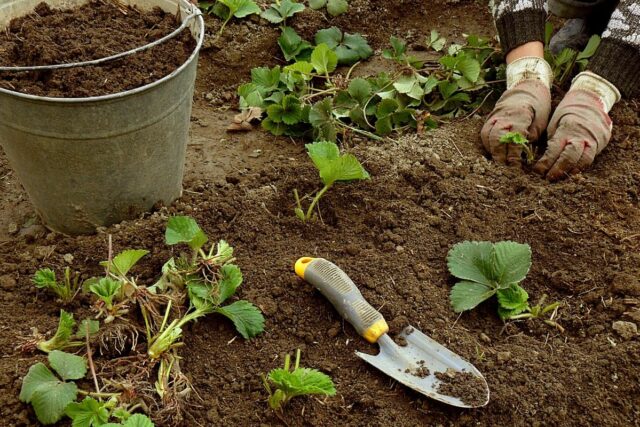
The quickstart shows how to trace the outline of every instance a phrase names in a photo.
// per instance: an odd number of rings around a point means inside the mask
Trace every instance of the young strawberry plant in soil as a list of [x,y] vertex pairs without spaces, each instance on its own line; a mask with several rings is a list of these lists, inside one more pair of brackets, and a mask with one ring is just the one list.
[[[302,140],[276,137],[258,130],[242,134],[224,134],[236,111],[230,111],[238,83],[250,79],[251,68],[280,65],[279,29],[256,18],[229,21],[222,36],[202,53],[183,197],[178,202],[138,219],[100,230],[96,235],[73,238],[47,232],[33,222],[34,212],[4,157],[0,155],[0,286],[0,342],[5,352],[0,361],[1,416],[8,425],[33,425],[37,421],[31,408],[19,401],[19,391],[29,367],[47,359],[43,353],[23,353],[19,344],[33,340],[33,327],[50,339],[57,327],[61,309],[73,313],[77,323],[93,314],[88,308],[96,298],[81,292],[63,308],[49,289],[37,289],[30,279],[39,268],[52,268],[60,281],[67,265],[84,280],[103,275],[109,233],[112,237],[114,255],[133,247],[151,251],[134,268],[137,286],[156,285],[165,262],[189,247],[167,247],[164,235],[168,219],[179,214],[193,217],[208,236],[225,239],[232,247],[244,280],[236,295],[255,304],[265,315],[265,333],[245,341],[224,316],[208,315],[186,324],[182,331],[179,366],[195,391],[185,403],[183,425],[284,425],[333,426],[338,419],[342,425],[522,425],[536,421],[543,425],[633,425],[637,422],[640,340],[618,322],[640,323],[640,255],[639,156],[640,118],[635,100],[621,102],[613,111],[614,139],[587,174],[553,185],[531,174],[488,162],[478,140],[482,117],[449,123],[418,136],[413,131],[396,137],[399,143],[369,140],[354,134],[340,149],[356,156],[372,179],[334,187],[322,197],[321,220],[303,223],[294,215],[293,189],[308,195],[319,189],[318,173],[309,159]],[[340,264],[371,302],[390,322],[392,336],[409,323],[474,363],[487,378],[492,399],[485,408],[465,412],[435,402],[400,385],[362,363],[353,353],[378,351],[362,340],[317,291],[294,276],[292,265],[300,255],[320,256]],[[306,41],[322,29],[335,26],[346,32],[363,34],[376,53],[388,48],[390,32],[408,42],[410,55],[423,56],[433,28],[449,40],[463,42],[462,34],[492,34],[492,24],[485,7],[473,2],[391,2],[351,0],[348,12],[325,22],[325,11],[304,10],[286,20]],[[524,283],[533,309],[543,295],[563,304],[556,319],[565,329],[564,333],[537,320],[500,321],[495,298],[459,315],[450,308],[449,294],[456,281],[449,273],[445,257],[452,246],[462,241],[521,242],[531,246],[532,265]],[[330,375],[337,395],[291,398],[279,416],[269,406],[261,375],[284,364],[284,357],[301,349],[304,365]],[[105,379],[126,376],[108,361],[136,356],[130,349],[136,337],[123,331],[124,350],[94,352],[94,363]],[[354,78],[389,70],[389,61],[376,56],[355,68]],[[223,21],[209,16],[211,42]],[[120,322],[117,318],[95,338],[111,341],[107,333]],[[91,390],[91,380],[81,388]]]

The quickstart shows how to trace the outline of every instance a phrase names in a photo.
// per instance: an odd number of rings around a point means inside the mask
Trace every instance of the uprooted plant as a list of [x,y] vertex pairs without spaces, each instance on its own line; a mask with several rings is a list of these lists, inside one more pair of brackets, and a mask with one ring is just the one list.
[[557,54],[552,53],[549,47],[554,28],[552,23],[547,23],[545,29],[545,47],[544,56],[546,61],[550,64],[554,77],[554,82],[558,87],[563,87],[575,71],[580,72],[586,70],[589,61],[596,52],[602,39],[597,35],[592,35],[585,47],[582,51],[577,51],[567,47]]
[[[448,252],[447,262],[450,273],[454,276],[462,280],[454,285],[450,294],[451,305],[456,313],[472,309],[484,301],[496,295],[499,304],[498,313],[502,320],[509,320],[531,318],[542,318],[547,325],[562,329],[554,319],[560,306],[559,302],[544,306],[544,296],[537,306],[531,307],[528,303],[529,295],[519,284],[525,279],[531,266],[531,249],[529,245],[508,241],[495,243],[487,242],[472,242],[467,241],[457,244]],[[549,313],[549,317],[544,316]]]
[[531,144],[526,137],[519,132],[508,132],[500,137],[499,142],[502,144],[514,144],[522,147],[524,158],[526,164],[531,164],[535,159],[535,153],[533,148]]
[[[145,417],[129,414],[138,407],[164,423],[180,423],[183,406],[189,402],[186,398],[193,389],[187,377],[181,370],[179,351],[185,324],[211,313],[219,313],[232,321],[240,335],[248,339],[262,332],[264,328],[264,319],[259,309],[247,301],[239,300],[229,303],[243,280],[241,270],[234,263],[233,248],[223,240],[205,249],[208,238],[192,218],[180,216],[168,220],[165,237],[168,245],[185,244],[191,250],[164,263],[161,278],[152,286],[140,285],[130,271],[149,251],[131,248],[112,256],[112,243],[109,235],[108,259],[99,264],[105,269],[104,275],[85,280],[83,290],[97,298],[92,307],[97,313],[97,318],[104,319],[104,328],[99,328],[99,320],[85,319],[77,328],[72,314],[61,309],[59,325],[53,337],[47,340],[34,330],[35,339],[31,338],[20,349],[32,351],[36,349],[49,353],[52,367],[60,374],[61,381],[42,363],[26,376],[23,383],[23,401],[32,403],[41,422],[50,423],[60,419],[64,413],[73,419],[73,426],[105,425],[112,417],[118,418],[126,427],[149,426],[138,422],[151,422]],[[57,369],[57,359],[62,349],[77,349],[85,344],[96,392],[77,391],[74,383],[67,381],[83,378],[86,372],[86,362],[82,357],[84,370],[75,378]],[[127,356],[101,362],[98,370],[92,359],[92,343],[95,339],[103,350],[106,342],[116,342],[116,353],[121,355],[127,340],[131,343]],[[146,348],[137,345],[139,331],[146,334]],[[141,327],[133,314],[138,307],[145,324]],[[74,403],[78,392],[87,396],[83,401]],[[79,359],[68,359],[77,364]],[[107,372],[107,377],[102,377],[101,372]],[[188,300],[186,311],[183,303]],[[45,404],[56,405],[53,409]]]
[[292,370],[290,364],[291,362],[289,353],[285,356],[284,367],[271,370],[267,376],[262,376],[263,384],[269,395],[268,404],[271,409],[281,411],[284,406],[293,398],[297,396],[312,395],[322,395],[331,396],[335,395],[336,391],[333,381],[329,376],[315,369],[305,368],[299,366],[301,354],[299,348],[296,352],[296,357],[294,365]]
[[151,288],[151,292],[187,293],[190,304],[186,314],[169,321],[173,301],[167,305],[164,317],[159,327],[154,331],[144,309],[142,310],[147,330],[148,348],[147,353],[151,359],[160,359],[160,367],[156,389],[162,398],[172,382],[173,373],[180,375],[178,364],[179,359],[173,350],[181,345],[182,328],[188,323],[208,314],[215,313],[221,314],[232,321],[237,331],[246,339],[252,338],[264,330],[264,318],[259,309],[246,300],[240,300],[224,305],[236,292],[243,280],[242,274],[239,267],[233,263],[233,248],[223,240],[211,245],[207,252],[204,248],[208,238],[193,218],[183,216],[175,216],[168,221],[165,237],[167,245],[185,244],[190,248],[190,252],[169,260],[163,267],[163,277]]
[[300,220],[305,221],[311,220],[314,216],[314,210],[319,201],[330,188],[337,182],[346,182],[369,179],[371,177],[355,156],[351,154],[340,154],[338,146],[334,142],[321,141],[306,145],[307,152],[319,172],[320,177],[324,185],[315,195],[305,213],[297,189],[293,189],[296,202],[295,214]]
[[99,328],[99,322],[91,319],[86,319],[81,322],[75,330],[76,322],[73,315],[61,309],[59,323],[55,333],[51,338],[47,340],[36,331],[34,334],[35,339],[31,340],[19,347],[24,351],[30,351],[36,348],[41,351],[47,353],[57,350],[62,350],[73,349],[84,345],[88,333],[90,337],[98,332]]
[[[413,128],[420,132],[437,126],[438,121],[466,115],[478,109],[493,91],[491,85],[502,81],[503,67],[498,49],[487,40],[474,36],[468,36],[464,45],[452,44],[445,50],[446,40],[434,31],[426,41],[425,45],[440,57],[436,60],[422,61],[408,54],[407,43],[392,36],[390,49],[384,51],[384,57],[398,63],[400,69],[394,73],[382,72],[375,76],[351,78],[352,71],[359,61],[371,57],[372,51],[364,38],[357,34],[344,33],[335,27],[319,31],[315,38],[315,47],[303,39],[291,28],[285,27],[278,42],[286,60],[293,63],[283,67],[253,69],[251,82],[238,87],[241,109],[258,108],[267,113],[262,126],[275,135],[305,136],[335,142],[339,134],[359,133],[373,139],[379,139],[395,131]],[[335,73],[339,64],[353,66],[345,75]]]
[[[153,423],[148,417],[142,414],[131,414],[134,410],[138,409],[140,405],[124,403],[120,398],[120,393],[107,393],[86,391],[78,388],[75,381],[85,378],[87,371],[87,360],[83,357],[56,350],[48,353],[48,361],[51,369],[41,362],[32,365],[23,380],[20,396],[21,401],[31,404],[39,421],[45,425],[57,423],[66,414],[72,421],[73,426],[86,427],[107,425],[111,426],[138,427],[152,427]],[[79,394],[85,396],[81,402],[76,401]],[[118,419],[119,423],[109,422],[112,418]]]

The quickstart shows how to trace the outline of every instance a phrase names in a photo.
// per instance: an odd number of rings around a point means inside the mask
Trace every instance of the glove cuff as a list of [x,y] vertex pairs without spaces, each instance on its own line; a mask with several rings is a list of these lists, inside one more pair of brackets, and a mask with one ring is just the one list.
[[550,90],[553,80],[553,72],[550,66],[545,59],[539,57],[527,56],[516,60],[507,65],[506,73],[507,83],[507,89],[511,89],[524,80],[539,80]]
[[601,76],[589,71],[585,71],[578,74],[573,81],[570,90],[584,90],[595,94],[601,101],[604,107],[605,112],[609,113],[614,104],[618,102],[621,98],[620,92],[616,86]]

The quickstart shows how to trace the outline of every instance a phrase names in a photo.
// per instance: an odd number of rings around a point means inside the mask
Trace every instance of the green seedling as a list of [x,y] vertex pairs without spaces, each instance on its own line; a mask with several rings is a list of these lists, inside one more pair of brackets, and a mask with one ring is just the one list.
[[[58,327],[53,337],[48,340],[40,339],[35,342],[38,350],[48,353],[56,350],[60,350],[76,348],[84,345],[84,341],[88,330],[90,335],[97,333],[99,328],[99,322],[94,320],[88,319],[83,320],[78,327],[74,334],[76,323],[72,314],[61,309]],[[23,349],[27,349],[31,346],[23,346]]]
[[510,320],[527,319],[541,319],[547,325],[557,328],[560,332],[564,332],[564,328],[555,320],[558,310],[562,304],[561,302],[557,302],[545,305],[547,295],[545,294],[540,299],[537,305],[528,308],[524,313],[512,316],[509,318]]
[[365,39],[359,34],[354,34],[344,33],[335,26],[330,28],[321,30],[316,33],[315,38],[316,45],[326,44],[330,49],[336,53],[338,60],[338,64],[343,65],[351,65],[359,61],[367,59],[373,55],[373,51]]
[[471,242],[467,241],[455,245],[448,253],[447,262],[450,273],[454,276],[462,280],[453,287],[450,294],[450,300],[455,313],[473,309],[479,304],[495,295],[498,297],[499,307],[498,311],[501,318],[505,319],[523,312],[527,309],[528,293],[518,284],[525,279],[531,265],[531,250],[529,245],[509,241],[496,243],[486,242]]
[[315,369],[303,368],[299,366],[301,354],[299,348],[296,352],[295,364],[292,371],[290,365],[290,354],[285,355],[284,368],[278,368],[274,369],[266,376],[262,376],[264,386],[269,395],[268,403],[271,409],[281,411],[284,406],[294,397],[308,395],[322,395],[331,396],[335,395],[336,391],[333,381],[329,376]]
[[218,33],[218,38],[222,35],[227,24],[233,17],[238,18],[243,18],[250,15],[262,13],[260,7],[252,0],[218,0],[214,2],[204,2],[200,4],[201,9],[209,14],[213,14],[224,20],[223,23]]
[[305,5],[289,0],[277,0],[269,6],[260,16],[270,22],[276,24],[281,24],[286,25],[286,19],[291,17],[305,9]]
[[410,55],[407,55],[407,43],[403,40],[394,36],[390,36],[390,42],[391,48],[383,50],[383,58],[387,59],[392,60],[402,65],[405,65],[409,67],[418,69],[422,68],[424,63],[414,56]]
[[116,317],[120,317],[128,313],[131,301],[135,299],[140,290],[134,278],[129,275],[130,270],[139,262],[141,258],[148,254],[148,250],[134,249],[129,249],[118,254],[112,259],[100,262],[100,265],[105,268],[105,276],[101,278],[94,277],[84,282],[84,288],[98,297],[98,303],[96,307],[98,311],[98,317],[105,316],[105,323],[111,323]]
[[[90,397],[86,397],[80,402],[74,402],[69,404],[65,409],[65,413],[72,421],[72,427],[154,427],[154,423],[144,414],[132,414],[126,409],[117,406],[118,402],[117,398],[113,397],[105,402]],[[120,422],[108,421],[114,417]]]
[[278,44],[280,47],[286,61],[309,61],[311,53],[313,49],[312,45],[307,41],[302,39],[293,28],[284,26],[278,40]]
[[430,34],[429,38],[427,38],[426,43],[427,47],[432,49],[437,52],[442,51],[445,46],[447,41],[444,37],[440,36],[439,32],[433,29]]
[[57,281],[55,272],[48,268],[40,269],[36,271],[32,280],[36,287],[40,289],[48,289],[55,293],[60,300],[65,304],[71,302],[80,288],[79,279],[79,275],[74,275],[72,279],[71,268],[65,267],[64,278],[62,282]]
[[586,70],[590,60],[596,52],[601,42],[600,36],[596,35],[592,35],[587,44],[583,50],[579,52],[569,48],[565,48],[556,55],[551,52],[549,48],[550,42],[554,29],[552,23],[547,23],[545,29],[545,48],[544,55],[545,59],[550,65],[552,69],[554,77],[554,83],[563,88],[568,80],[575,71],[580,72]]
[[332,16],[337,16],[347,12],[348,8],[348,4],[347,0],[309,0],[309,7],[315,10],[318,10],[326,6],[327,12]]
[[495,295],[498,301],[498,313],[501,319],[508,320],[540,317],[543,314],[558,308],[559,302],[542,308],[544,297],[539,305],[532,308],[528,305],[529,294],[519,284],[525,279],[531,266],[531,249],[529,245],[508,241],[495,243],[487,242],[474,242],[467,241],[457,244],[448,252],[447,262],[450,273],[462,281],[455,284],[450,293],[450,302],[455,312],[461,312],[475,308],[479,304]]
[[371,177],[354,155],[350,154],[340,154],[338,146],[331,142],[322,141],[311,144],[307,144],[306,148],[309,156],[318,170],[319,174],[324,186],[321,190],[317,192],[306,212],[303,211],[302,205],[297,190],[294,191],[296,202],[295,214],[300,220],[305,221],[311,220],[313,216],[314,210],[319,201],[330,188],[337,182],[345,182],[368,179]]
[[532,164],[535,159],[535,154],[533,149],[529,141],[519,132],[508,132],[500,137],[499,142],[502,144],[513,144],[521,146],[525,155],[526,164]]
[[233,248],[226,242],[222,240],[205,252],[204,247],[209,239],[192,217],[177,216],[169,219],[165,235],[166,243],[170,245],[185,244],[191,249],[191,253],[165,264],[163,277],[153,288],[154,292],[166,290],[167,288],[186,289],[190,303],[190,309],[183,317],[169,321],[172,303],[168,303],[162,323],[155,333],[151,330],[151,324],[143,309],[143,313],[147,327],[148,345],[148,355],[153,359],[158,359],[175,347],[180,345],[179,341],[182,335],[182,328],[190,322],[211,313],[222,314],[231,320],[240,334],[246,339],[252,338],[264,330],[264,319],[259,309],[247,301],[241,300],[226,305],[222,305],[236,293],[243,280],[242,274],[239,267],[233,263]]

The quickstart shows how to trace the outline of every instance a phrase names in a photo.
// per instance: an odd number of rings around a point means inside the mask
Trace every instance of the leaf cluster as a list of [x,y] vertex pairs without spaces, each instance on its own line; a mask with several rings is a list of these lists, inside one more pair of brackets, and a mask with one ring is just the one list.
[[333,17],[338,16],[344,13],[348,10],[348,0],[309,0],[309,5],[311,9],[317,10],[321,9],[325,7],[328,13]]
[[65,267],[64,278],[62,282],[57,281],[56,274],[51,268],[45,268],[37,270],[33,276],[32,281],[37,288],[42,289],[50,289],[64,304],[68,304],[73,299],[80,287],[79,276],[77,275],[72,276],[70,267]]
[[294,192],[296,199],[295,215],[303,221],[312,219],[315,206],[328,190],[337,182],[346,182],[369,179],[370,175],[355,156],[351,154],[340,154],[338,146],[335,143],[327,141],[319,141],[311,144],[307,144],[306,147],[308,154],[318,171],[324,186],[321,190],[317,192],[305,214],[303,210],[301,202],[296,189]]
[[218,33],[219,37],[223,32],[228,22],[233,18],[243,18],[247,16],[261,13],[260,7],[252,0],[216,0],[214,1],[201,2],[199,6],[205,13],[212,14],[222,19],[223,23]]
[[508,241],[495,243],[487,242],[474,242],[467,241],[457,244],[448,252],[447,263],[450,273],[461,281],[455,284],[450,293],[450,302],[455,312],[460,312],[472,309],[484,301],[496,295],[499,304],[498,313],[502,319],[508,319],[529,310],[527,292],[518,284],[526,278],[531,266],[531,249],[529,245]]
[[333,74],[339,65],[350,65],[367,58],[373,53],[362,36],[343,33],[336,27],[318,31],[315,38],[316,47],[299,37],[292,28],[284,27],[279,43],[286,59],[295,63],[282,67],[252,69],[252,82],[239,86],[240,108],[258,107],[268,111],[262,126],[275,135],[301,136],[335,142],[341,133],[354,132],[376,139],[407,128],[428,129],[437,127],[437,121],[460,116],[480,106],[490,92],[487,80],[498,78],[503,71],[497,49],[486,40],[475,36],[468,36],[464,45],[452,44],[445,50],[446,40],[433,30],[426,42],[428,47],[441,55],[440,59],[426,63],[408,55],[406,42],[395,37],[391,37],[391,47],[382,56],[402,64],[402,71],[395,73],[383,72],[373,76],[350,79]]
[[264,330],[264,319],[259,309],[247,301],[239,300],[223,306],[236,292],[243,280],[240,268],[233,263],[233,248],[223,240],[212,246],[205,253],[204,246],[210,240],[194,219],[186,216],[174,216],[169,219],[165,235],[167,245],[186,244],[192,252],[170,260],[163,266],[163,276],[152,289],[155,293],[170,290],[187,293],[191,305],[189,311],[183,316],[168,322],[171,306],[167,307],[165,318],[161,327],[154,333],[148,330],[149,343],[148,353],[151,358],[159,358],[176,345],[181,336],[183,326],[189,322],[203,316],[214,312],[223,315],[231,320],[239,333],[246,339],[252,338]]
[[83,340],[86,338],[87,330],[90,336],[98,332],[99,326],[99,321],[88,319],[83,320],[74,332],[76,324],[73,314],[61,309],[59,323],[56,331],[52,338],[48,340],[40,340],[37,344],[37,348],[41,351],[48,353],[57,350],[62,350],[77,347],[83,345]]
[[[131,415],[124,407],[119,407],[117,398],[113,397],[105,402],[100,401],[88,396],[80,402],[75,402],[79,393],[90,394],[79,389],[75,382],[84,378],[87,372],[87,363],[86,358],[55,350],[48,354],[49,367],[41,362],[32,365],[23,379],[20,395],[20,401],[31,404],[38,419],[44,425],[57,423],[65,414],[71,419],[73,427],[114,427],[118,426],[131,427],[153,427],[154,425],[146,415],[138,414]],[[121,423],[109,422],[112,417],[118,419]]]
[[297,349],[295,363],[292,370],[290,366],[290,354],[285,356],[284,368],[277,368],[270,371],[266,378],[263,375],[263,382],[266,389],[269,394],[269,398],[268,402],[270,407],[275,410],[280,410],[294,397],[308,395],[322,395],[331,396],[335,395],[336,391],[333,381],[329,376],[315,369],[305,368],[299,366],[300,358],[300,350]]
[[526,164],[531,164],[535,159],[535,153],[533,148],[531,144],[526,137],[519,132],[507,132],[501,136],[499,140],[500,144],[512,144],[521,146],[523,150],[523,154]]
[[571,76],[586,69],[590,60],[596,52],[602,39],[597,35],[592,35],[587,44],[583,50],[579,52],[570,48],[565,48],[556,55],[549,49],[550,41],[554,30],[553,23],[547,23],[545,29],[545,48],[544,55],[545,59],[550,65],[554,76],[554,80],[558,86],[563,87],[567,82]]

